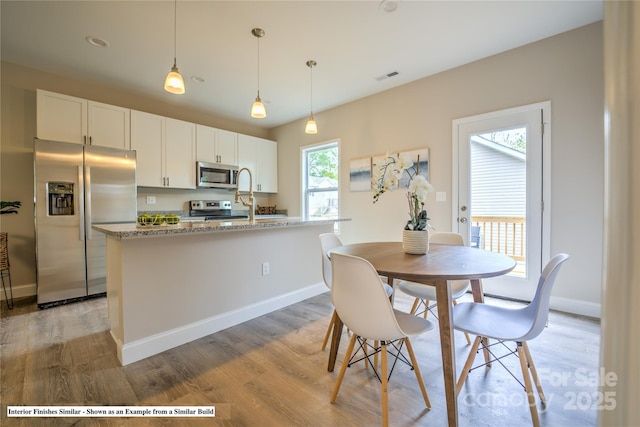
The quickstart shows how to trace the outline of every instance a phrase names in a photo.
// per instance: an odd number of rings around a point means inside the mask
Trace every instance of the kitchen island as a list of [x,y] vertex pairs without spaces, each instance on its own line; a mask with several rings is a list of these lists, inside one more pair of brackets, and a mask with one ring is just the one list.
[[333,231],[335,222],[349,221],[345,219],[311,221],[288,217],[270,219],[219,221],[141,227],[134,224],[93,225],[93,229],[107,235],[107,300],[111,334],[116,344],[119,361],[126,365],[322,293],[327,291],[322,279],[320,250],[318,234]]

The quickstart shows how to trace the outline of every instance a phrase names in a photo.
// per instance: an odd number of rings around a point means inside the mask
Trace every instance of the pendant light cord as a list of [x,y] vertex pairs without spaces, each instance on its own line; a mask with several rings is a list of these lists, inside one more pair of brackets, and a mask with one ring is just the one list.
[[313,114],[313,66],[310,66],[310,110],[312,116]]
[[177,50],[177,0],[174,0],[174,66],[176,66]]
[[257,41],[257,88],[258,96],[259,98],[260,90],[260,38],[262,37],[256,37]]

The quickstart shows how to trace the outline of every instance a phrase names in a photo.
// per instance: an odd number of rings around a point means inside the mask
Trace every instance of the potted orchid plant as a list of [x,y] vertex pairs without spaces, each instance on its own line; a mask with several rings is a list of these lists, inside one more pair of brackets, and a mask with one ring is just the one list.
[[[419,240],[421,247],[412,249],[405,247],[405,252],[420,254],[426,253],[428,249],[428,236],[429,220],[425,206],[427,194],[433,190],[432,186],[424,176],[418,174],[413,161],[407,156],[387,154],[385,159],[374,172],[372,178],[372,184],[374,189],[373,202],[377,202],[382,194],[397,187],[405,172],[409,178],[407,197],[409,209],[409,219],[404,227],[403,242]],[[406,233],[413,231],[424,231],[419,234]]]

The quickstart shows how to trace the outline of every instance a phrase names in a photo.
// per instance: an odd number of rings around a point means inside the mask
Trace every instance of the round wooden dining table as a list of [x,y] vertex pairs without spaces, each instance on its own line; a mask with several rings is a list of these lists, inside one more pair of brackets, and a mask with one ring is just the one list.
[[[428,253],[424,255],[412,255],[404,253],[401,242],[370,242],[345,245],[331,250],[331,252],[351,255],[363,258],[370,262],[380,275],[388,278],[388,283],[393,286],[394,280],[406,280],[435,286],[442,356],[443,372],[449,426],[456,426],[458,422],[456,391],[456,374],[453,327],[451,309],[452,305],[450,280],[469,279],[474,301],[484,302],[481,279],[508,274],[516,265],[516,261],[505,255],[471,247],[431,244]],[[343,327],[342,322],[337,315],[332,336],[328,370],[333,372]]]

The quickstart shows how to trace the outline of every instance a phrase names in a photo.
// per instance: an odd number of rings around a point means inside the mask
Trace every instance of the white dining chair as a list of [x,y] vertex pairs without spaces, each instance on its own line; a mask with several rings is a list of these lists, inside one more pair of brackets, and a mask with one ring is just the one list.
[[[382,396],[382,426],[388,426],[388,397],[387,393],[388,381],[398,360],[408,364],[414,370],[426,407],[430,408],[430,402],[409,337],[421,334],[432,329],[434,325],[429,320],[393,309],[383,282],[373,266],[367,261],[361,258],[349,255],[333,253],[331,257],[333,275],[331,293],[332,301],[336,311],[342,321],[353,332],[329,402],[335,403],[347,367],[364,360],[374,371],[381,384]],[[379,352],[381,357],[381,367],[379,371],[376,362],[371,363],[371,356],[377,356]],[[395,359],[391,371],[388,372],[387,352]],[[371,340],[375,343],[370,354],[365,347]],[[401,353],[404,346],[406,346],[410,361]],[[354,351],[357,342],[359,347]]]
[[[432,311],[436,305],[436,291],[435,286],[427,285],[403,280],[398,282],[398,288],[403,292],[410,296],[414,297],[414,301],[410,313],[418,315],[422,314],[425,319],[429,311]],[[429,234],[429,243],[440,244],[455,246],[464,246],[463,238],[461,234],[453,232],[435,232]],[[452,301],[453,305],[457,304],[457,299],[466,293],[470,286],[469,280],[454,280],[450,282],[452,297]],[[468,344],[472,344],[469,335],[465,333],[465,337]],[[418,312],[421,306],[425,310]]]
[[[547,324],[548,318],[550,294],[561,265],[570,257],[566,254],[558,254],[549,261],[543,270],[538,282],[536,293],[532,301],[523,308],[510,308],[481,303],[460,303],[454,307],[452,312],[454,328],[477,336],[475,339],[457,383],[456,390],[459,393],[471,370],[483,366],[489,367],[493,361],[497,361],[506,368],[501,359],[512,354],[518,356],[524,382],[523,386],[527,394],[533,425],[539,427],[539,420],[531,380],[532,376],[542,404],[547,404],[527,342],[540,334]],[[496,356],[489,348],[499,344],[504,345],[504,341],[512,341],[516,343],[516,348],[505,355]],[[492,359],[483,364],[473,368],[471,368],[480,345],[492,355]],[[486,339],[498,340],[490,344]]]
[[[323,280],[328,289],[331,290],[332,274],[331,261],[329,257],[329,252],[335,248],[343,245],[338,236],[333,233],[324,233],[319,235],[320,243],[321,243],[322,267]],[[323,342],[322,347],[323,352],[325,350],[336,320],[336,313],[334,308]],[[392,287],[386,284],[385,285],[385,290],[388,296],[391,297],[394,291]]]

